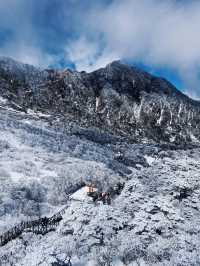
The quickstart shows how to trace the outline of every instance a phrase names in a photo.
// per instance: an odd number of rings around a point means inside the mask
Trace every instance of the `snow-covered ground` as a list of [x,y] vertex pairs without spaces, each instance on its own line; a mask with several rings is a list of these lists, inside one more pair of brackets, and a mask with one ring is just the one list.
[[149,156],[145,155],[144,157],[149,165],[151,165],[155,162],[156,158]]
[[[0,211],[0,228],[1,232],[7,229],[17,221],[31,219],[37,217],[42,214],[46,215],[53,212],[57,207],[65,204],[67,197],[67,191],[74,185],[82,179],[93,180],[102,180],[106,185],[119,179],[119,176],[105,164],[110,162],[112,158],[111,152],[85,140],[81,140],[74,136],[65,135],[56,131],[52,128],[50,128],[47,122],[38,120],[35,116],[29,117],[25,114],[11,111],[0,110],[0,202],[1,206]],[[13,219],[9,218],[13,215]]]
[[[0,110],[0,232],[5,231],[22,220],[29,220],[42,216],[49,216],[68,204],[68,190],[82,180],[87,182],[99,180],[104,190],[115,185],[118,181],[126,183],[120,195],[116,195],[111,201],[111,205],[95,204],[88,198],[85,186],[72,195],[69,206],[56,230],[43,235],[38,235],[28,232],[0,248],[0,266],[32,266],[63,265],[71,258],[72,266],[85,265],[89,266],[102,265],[141,265],[178,266],[200,265],[200,165],[200,149],[170,150],[163,150],[156,145],[128,144],[118,143],[110,145],[101,145],[76,136],[57,131],[45,121],[38,119],[37,115],[29,115]],[[121,150],[125,157],[132,160],[116,161],[115,154]],[[61,264],[52,264],[59,261]]]
[[70,199],[75,200],[84,201],[89,199],[89,197],[87,195],[87,188],[85,185],[84,187],[78,190],[70,196]]

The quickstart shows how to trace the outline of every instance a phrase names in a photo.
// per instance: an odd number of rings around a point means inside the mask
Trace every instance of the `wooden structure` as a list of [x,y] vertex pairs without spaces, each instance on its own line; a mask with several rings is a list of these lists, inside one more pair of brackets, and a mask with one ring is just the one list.
[[96,184],[91,184],[86,186],[87,194],[89,194],[97,192],[98,190],[95,185]]
[[[41,234],[43,235],[51,231],[55,230],[59,223],[62,219],[62,216],[65,212],[69,205],[66,205],[63,209],[52,216],[50,217],[44,217],[36,220],[28,221],[23,221],[19,224],[13,227],[6,232],[1,235],[0,236],[0,246],[6,245],[9,242],[18,237],[24,232],[32,232],[37,234]],[[79,183],[72,187],[70,191],[68,191],[69,195],[72,194],[81,188],[85,186],[85,184],[81,179],[80,183]]]
[[[32,232],[38,234],[43,234],[43,235],[53,230],[55,230],[61,220],[63,219],[62,216],[65,212],[69,205],[66,205],[63,209],[52,216],[50,217],[44,217],[36,220],[24,222],[24,221],[17,225],[1,235],[0,236],[0,246],[6,245],[8,242],[13,240],[20,236],[23,232]],[[87,186],[82,180],[77,184],[71,188],[70,192],[68,191],[69,195],[72,194],[81,188],[85,186],[86,186],[88,196],[92,197],[94,202],[98,201],[102,201],[105,204],[110,204],[112,199],[115,195],[119,195],[124,186],[124,184],[118,183],[113,187],[115,188],[110,188],[107,192],[103,192],[99,191],[95,184],[91,184]],[[69,233],[72,233],[70,229]]]
[[109,204],[111,203],[110,200],[110,196],[108,192],[104,192],[100,191],[99,190],[95,185],[96,184],[91,184],[86,187],[87,191],[87,195],[92,198],[94,202],[101,201],[105,204]]
[[18,237],[24,232],[31,232],[39,234],[43,234],[43,235],[50,231],[55,230],[59,223],[62,219],[62,216],[65,212],[68,207],[67,205],[66,207],[62,209],[62,210],[55,214],[51,217],[47,218],[48,217],[41,218],[37,220],[29,221],[25,222],[21,222],[21,223],[15,226],[0,236],[0,246],[6,245],[8,242]]

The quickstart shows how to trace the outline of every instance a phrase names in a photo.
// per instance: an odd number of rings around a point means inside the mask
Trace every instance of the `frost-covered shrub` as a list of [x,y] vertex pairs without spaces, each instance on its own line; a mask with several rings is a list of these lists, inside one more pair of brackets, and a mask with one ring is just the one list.
[[94,265],[97,266],[114,266],[113,262],[115,254],[114,250],[112,246],[106,245],[108,246],[99,247],[95,247],[97,248],[93,249],[93,257],[96,264]]
[[26,161],[26,160],[24,161],[22,160],[21,159],[20,164],[15,165],[12,167],[14,171],[27,177],[32,177],[36,176],[34,177],[40,176],[40,175],[36,166],[36,164],[30,161]]
[[76,247],[75,242],[72,236],[69,236],[62,238],[58,241],[57,246],[55,249],[54,248],[51,255],[54,259],[54,262],[50,265],[54,266],[58,266],[60,265],[67,266],[72,266],[72,262],[71,261],[74,256],[76,256]]
[[49,187],[48,186],[48,191],[47,200],[50,204],[55,205],[64,204],[66,203],[68,198],[69,192],[73,185],[74,185],[70,179],[67,179],[67,177],[61,176],[59,176],[59,177],[51,179],[51,183]]
[[44,187],[39,182],[32,180],[30,182],[26,182],[22,183],[24,185],[18,184],[15,186],[13,188],[11,192],[11,197],[14,199],[19,199],[30,200],[38,202],[41,202],[45,200],[46,195]]
[[7,171],[5,170],[7,169],[1,168],[0,169],[0,179],[1,177],[0,183],[2,180],[2,178],[9,178],[10,176],[9,172]]
[[119,258],[124,264],[125,265],[129,265],[130,263],[135,261],[136,262],[145,257],[146,253],[146,248],[141,239],[131,231],[124,231],[126,232],[122,232],[118,237],[121,242],[118,248],[119,252]]
[[4,140],[0,140],[0,153],[10,148],[10,145],[8,141]]
[[[22,214],[29,216],[36,215],[38,215],[38,213],[40,209],[40,204],[46,201],[46,193],[44,187],[37,181],[32,180],[28,182],[29,181],[23,180],[25,181],[21,183],[17,183],[11,182],[10,187],[10,192],[7,188],[7,193],[1,193],[0,197],[1,199],[0,203],[1,205],[1,211],[2,211],[1,215],[8,213],[17,214],[17,215]],[[6,187],[5,190],[6,192]]]
[[1,216],[5,214],[9,214],[13,212],[13,210],[17,209],[16,208],[16,204],[15,201],[8,197],[2,197],[1,200],[1,209],[0,214]]

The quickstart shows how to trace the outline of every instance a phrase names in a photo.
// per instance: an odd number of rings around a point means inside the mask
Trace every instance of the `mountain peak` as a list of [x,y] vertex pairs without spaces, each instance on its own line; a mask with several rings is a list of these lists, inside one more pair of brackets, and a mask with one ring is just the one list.
[[113,66],[128,66],[124,63],[123,62],[122,60],[115,60],[111,62],[106,65],[106,67]]
[[[21,106],[23,110],[31,109],[38,110],[52,114],[53,116],[63,114],[67,119],[66,123],[72,121],[84,127],[97,127],[113,134],[121,135],[138,141],[145,138],[156,141],[190,141],[192,136],[198,139],[200,134],[200,124],[199,120],[200,114],[200,103],[192,100],[176,89],[172,84],[165,80],[154,76],[144,71],[126,64],[118,60],[112,62],[105,67],[90,73],[82,73],[71,71],[60,72],[56,71],[41,71],[31,66],[22,64],[0,64],[0,95],[16,106]],[[15,80],[13,84],[13,76]]]

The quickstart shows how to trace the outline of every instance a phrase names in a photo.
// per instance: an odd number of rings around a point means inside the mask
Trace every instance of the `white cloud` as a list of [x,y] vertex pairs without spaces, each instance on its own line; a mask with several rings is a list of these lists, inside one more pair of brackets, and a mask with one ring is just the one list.
[[[77,42],[71,43],[71,47],[73,47],[69,53],[70,57],[78,68],[85,68],[91,70],[108,60],[118,58],[137,60],[147,64],[171,68],[179,72],[182,78],[188,86],[193,86],[193,90],[198,94],[198,70],[200,63],[200,37],[199,33],[200,17],[200,1],[177,1],[171,0],[167,1],[151,0],[114,0],[110,5],[103,8],[94,8],[86,15],[80,18],[82,25],[84,20],[88,28],[84,33],[83,31],[82,36]],[[104,45],[103,52],[99,54],[102,49],[102,42]],[[92,35],[92,43],[89,42]],[[193,71],[192,75],[187,73]]]
[[94,42],[90,42],[84,37],[80,37],[79,39],[71,42],[67,45],[66,50],[66,57],[74,63],[77,70],[80,71],[84,70],[88,72],[89,72],[104,66],[117,58],[116,57],[115,55],[111,53],[107,53],[106,49],[102,51],[100,47]]
[[103,12],[95,14],[96,20],[95,28],[99,31],[103,33],[108,47],[113,50],[118,52],[120,56],[137,58],[140,57],[145,57],[148,62],[159,64],[166,64],[172,66],[178,66],[184,68],[188,66],[188,64],[193,65],[200,62],[200,39],[198,32],[200,21],[200,3],[192,1],[187,5],[180,5],[173,1],[143,0],[127,0],[121,1],[115,0],[112,5]]
[[41,67],[46,67],[54,62],[54,57],[46,53],[37,45],[38,37],[37,31],[34,26],[32,22],[32,8],[33,0],[28,1],[24,0],[8,0],[0,2],[0,29],[6,30],[10,31],[12,36],[9,42],[1,43],[0,50],[0,55],[11,57],[21,62],[30,64]]
[[12,58],[20,62],[29,64],[43,68],[45,68],[54,63],[56,58],[53,56],[45,53],[38,48],[40,47],[37,48],[28,44],[19,42],[20,43],[15,42],[17,43],[13,43],[7,44],[3,47],[0,48],[0,55],[7,56]]
[[[200,96],[199,85],[200,47],[200,36],[198,32],[200,23],[200,1],[164,0],[114,0],[108,4],[108,1],[99,0],[93,1],[88,4],[73,0],[63,2],[63,6],[62,11],[66,9],[65,20],[58,20],[59,26],[66,34],[66,42],[60,45],[66,52],[66,58],[74,62],[77,70],[82,70],[91,71],[97,68],[102,67],[111,61],[118,59],[129,59],[133,61],[140,61],[149,65],[162,68],[166,67],[179,73],[191,94]],[[32,0],[8,0],[6,1],[0,1],[0,29],[9,29],[13,33],[12,42],[6,44],[0,48],[0,54],[11,56],[24,62],[45,67],[53,63],[53,60],[59,62],[61,58],[56,58],[42,47],[42,42],[45,47],[44,40],[48,41],[48,34],[45,35],[33,22],[33,7],[37,10],[38,1]],[[45,0],[41,2],[43,13],[49,1]],[[63,56],[62,48],[59,52],[60,56]],[[40,19],[44,14],[40,12]],[[56,23],[55,18],[50,18]],[[72,32],[73,40],[70,37]],[[78,36],[76,40],[73,36]]]

